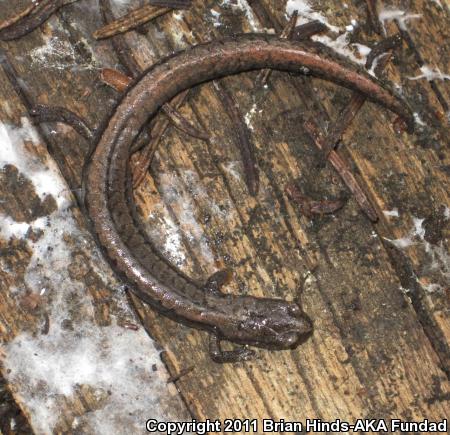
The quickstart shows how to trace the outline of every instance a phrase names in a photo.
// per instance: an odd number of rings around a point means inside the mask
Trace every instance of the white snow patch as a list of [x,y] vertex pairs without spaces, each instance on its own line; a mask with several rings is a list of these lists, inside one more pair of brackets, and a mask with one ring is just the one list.
[[64,329],[53,318],[49,334],[33,336],[26,332],[19,335],[10,343],[2,348],[6,355],[4,366],[8,373],[8,381],[18,385],[24,385],[27,391],[22,397],[29,406],[33,427],[39,433],[51,434],[61,416],[57,410],[65,400],[77,400],[76,390],[80,387],[89,387],[98,399],[98,408],[78,418],[77,425],[81,420],[90,427],[91,433],[142,433],[143,421],[149,417],[163,419],[168,418],[158,405],[159,394],[167,394],[165,380],[152,371],[152,365],[156,364],[159,370],[163,370],[157,351],[143,329],[132,331],[117,326],[95,327],[89,323],[77,325],[76,331]]
[[383,210],[383,214],[388,217],[399,217],[399,213],[397,208],[395,208],[391,210]]
[[[164,173],[160,175],[162,196],[165,202],[171,205],[179,217],[180,225],[181,229],[189,241],[197,244],[203,257],[209,261],[214,262],[214,257],[208,245],[208,242],[202,228],[197,221],[194,211],[195,207],[189,194],[185,189],[179,178],[173,174],[169,173]],[[172,248],[166,244],[169,253],[176,254],[175,258],[182,256],[185,260],[185,253],[181,253],[180,249],[181,245],[181,236],[171,238],[174,244]],[[182,177],[186,179],[186,185],[190,187],[198,186],[202,183],[197,179],[192,179],[194,175],[193,171],[183,171]]]
[[178,21],[182,21],[184,17],[184,12],[181,10],[177,10],[172,13],[173,20],[174,19]]
[[[361,65],[365,65],[366,61],[367,54],[370,53],[370,48],[362,44],[349,44],[348,39],[348,32],[339,35],[335,40],[326,35],[314,35],[312,39],[320,42],[328,46],[338,53],[347,57],[354,62]],[[357,49],[361,57],[356,57],[351,47],[353,47]]]
[[241,183],[243,180],[239,168],[241,164],[239,161],[230,161],[232,162],[222,163],[221,165],[224,170],[229,174],[237,181]]
[[48,159],[44,162],[37,161],[30,158],[25,146],[26,142],[36,145],[40,142],[35,130],[31,125],[27,118],[21,118],[22,126],[18,128],[0,122],[0,169],[9,164],[13,165],[25,176],[32,182],[37,194],[42,200],[48,195],[52,195],[56,201],[59,208],[69,204],[70,200],[66,194],[67,187],[55,173],[58,174],[59,170],[54,162]]
[[18,222],[14,221],[11,217],[0,214],[0,237],[4,239],[8,240],[14,237],[17,238],[24,238],[30,227],[30,226],[27,222]]
[[[311,38],[328,46],[337,52],[349,58],[353,61],[359,64],[365,64],[367,55],[370,51],[370,48],[362,44],[349,44],[348,39],[349,35],[357,26],[357,21],[353,19],[347,27],[345,33],[340,34],[337,38],[333,39],[327,35],[315,35]],[[331,25],[328,21],[328,19],[318,12],[315,12],[307,0],[288,0],[286,7],[286,14],[288,18],[296,10],[298,10],[299,17],[297,21],[297,25],[314,20],[318,20],[327,26],[331,30],[336,33],[341,33],[341,29],[339,27]],[[355,56],[354,50],[358,50],[359,57]]]
[[29,51],[28,55],[31,57],[31,66],[35,68],[39,68],[63,70],[69,68],[79,70],[92,70],[97,68],[93,65],[88,63],[79,63],[74,47],[70,42],[54,36],[47,36],[46,34],[42,34],[45,43],[43,46],[35,48]]
[[384,56],[388,54],[384,53],[379,56],[378,56],[373,60],[372,65],[368,71],[368,73],[374,77],[376,77],[376,69],[378,65],[380,58],[384,57]]
[[186,261],[186,253],[182,243],[182,238],[177,226],[165,208],[161,205],[157,204],[154,211],[147,217],[153,220],[158,218],[159,228],[150,233],[161,238],[162,233],[164,236],[164,244],[162,250],[162,254],[169,258],[171,262],[178,266],[182,266]]
[[410,246],[417,244],[422,241],[425,234],[425,229],[421,226],[425,219],[413,218],[414,227],[413,228],[408,235],[402,238],[391,240],[393,239],[384,238],[398,248],[400,249],[404,249]]
[[385,23],[395,20],[397,20],[401,29],[406,30],[406,24],[409,20],[422,18],[422,14],[409,14],[402,10],[398,9],[391,9],[385,8],[387,9],[382,9],[379,13],[379,21],[382,23],[385,34],[386,32]]
[[[183,408],[181,404],[176,410],[165,408],[164,399],[173,396],[168,390],[166,373],[153,342],[142,329],[133,331],[117,326],[117,319],[111,314],[112,325],[101,327],[94,323],[94,306],[84,283],[72,278],[69,271],[77,245],[85,249],[90,237],[79,228],[68,205],[72,202],[72,198],[53,161],[30,156],[26,148],[38,147],[39,141],[33,129],[22,119],[22,127],[15,127],[0,123],[0,168],[7,164],[13,164],[34,183],[40,195],[53,194],[57,200],[58,207],[51,215],[26,223],[15,222],[10,216],[0,215],[0,236],[7,241],[13,238],[23,238],[30,229],[36,232],[36,238],[24,240],[32,253],[23,280],[9,290],[18,303],[31,292],[48,318],[48,333],[31,334],[27,331],[19,332],[15,338],[1,346],[2,363],[7,381],[16,386],[16,391],[28,413],[36,433],[45,434],[54,433],[66,403],[79,399],[77,394],[78,388],[89,388],[98,399],[98,408],[75,418],[72,423],[73,427],[82,425],[87,433],[141,433],[146,417],[168,420],[176,419]],[[95,246],[89,246],[92,257],[87,266],[104,281],[107,289],[112,279],[110,268],[101,259]],[[131,317],[125,294],[111,291],[110,295],[119,311]],[[15,273],[2,262],[0,256],[0,271],[5,274]],[[152,371],[152,364],[156,364],[157,372]]]
[[213,8],[212,10],[211,8],[210,13],[212,17],[212,23],[214,27],[220,27],[222,24],[220,20],[221,20],[221,16],[220,12],[216,11]]
[[444,211],[444,215],[447,220],[449,220],[450,218],[450,208],[447,206],[445,206]]
[[295,10],[298,10],[299,18],[297,25],[302,24],[302,19],[306,18],[306,21],[318,20],[327,26],[331,30],[337,33],[340,31],[339,27],[334,26],[329,23],[326,17],[319,13],[313,10],[308,0],[288,0],[286,6],[286,13],[289,18]]
[[441,8],[442,10],[443,8],[441,1],[442,0],[431,0],[431,1]]
[[346,31],[351,32],[352,32],[357,28],[358,24],[356,20],[354,19],[352,19],[350,24],[346,26],[345,27]]
[[[386,238],[385,239],[401,250],[413,245],[422,244],[430,259],[428,267],[430,271],[439,271],[443,276],[446,282],[450,282],[450,255],[445,246],[443,241],[440,241],[438,245],[434,245],[425,240],[425,228],[423,228],[424,219],[417,218],[413,218],[413,227],[409,232],[407,236],[402,238],[393,240]],[[416,278],[417,280],[428,292],[443,291],[443,287],[439,284],[432,283],[424,284]]]
[[[252,120],[257,111],[257,103],[253,103],[253,104],[250,110],[245,114],[244,119],[246,124],[249,129],[253,131],[254,129],[254,128],[252,124]],[[261,112],[262,110],[258,111]]]
[[421,283],[421,284],[429,293],[433,293],[440,292],[443,290],[443,287],[439,284],[434,283],[426,284]]
[[125,12],[134,2],[134,0],[111,0],[111,3],[114,8],[114,12],[115,11]]
[[409,80],[417,80],[425,78],[427,81],[438,80],[450,80],[450,76],[449,74],[445,74],[440,71],[439,68],[433,69],[428,66],[429,65],[425,65],[420,68],[422,74],[419,75],[415,77],[408,77]]
[[420,126],[426,126],[427,124],[421,119],[420,115],[416,112],[413,113],[415,123]]

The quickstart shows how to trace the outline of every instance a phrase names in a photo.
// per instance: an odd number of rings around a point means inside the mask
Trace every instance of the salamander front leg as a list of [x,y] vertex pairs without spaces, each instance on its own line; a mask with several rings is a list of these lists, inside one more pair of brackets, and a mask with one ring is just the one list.
[[226,351],[222,350],[221,345],[221,341],[217,335],[211,334],[209,340],[209,350],[210,356],[213,361],[217,363],[230,363],[246,361],[253,359],[255,355],[254,351],[244,347],[241,347],[230,351]]
[[226,268],[218,271],[214,273],[209,277],[204,286],[204,291],[215,294],[221,294],[221,288],[225,285],[229,283],[232,279],[233,273],[231,269]]

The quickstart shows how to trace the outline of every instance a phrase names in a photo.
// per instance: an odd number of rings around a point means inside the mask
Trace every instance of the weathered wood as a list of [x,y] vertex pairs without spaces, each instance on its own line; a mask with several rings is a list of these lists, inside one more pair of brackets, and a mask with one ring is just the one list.
[[[1,365],[0,398],[0,433],[64,433],[143,432],[146,419],[153,417],[171,420],[187,420],[190,416],[159,357],[159,350],[131,312],[121,283],[114,278],[109,267],[102,259],[86,228],[74,197],[62,178],[43,141],[33,129],[27,116],[27,107],[35,101],[27,86],[7,65],[12,53],[6,45],[0,47],[0,356]],[[87,150],[87,143],[67,127],[54,124],[38,131],[71,137],[76,154]],[[29,36],[29,49],[21,49],[29,54],[43,46],[41,32]],[[56,88],[64,78],[57,72],[48,76],[47,86]],[[60,47],[71,48],[69,41],[59,40]],[[67,102],[62,92],[58,97],[64,106]],[[90,80],[81,79],[80,86],[90,85]],[[65,174],[70,174],[70,169],[60,165]],[[39,88],[31,82],[32,89],[41,92]]]
[[[225,366],[213,364],[207,354],[207,335],[167,320],[132,298],[148,332],[161,344],[165,363],[173,375],[193,365],[194,369],[176,381],[180,394],[194,418],[283,418],[287,420],[376,418],[441,419],[448,415],[449,374],[448,264],[449,226],[442,206],[449,207],[447,121],[427,82],[407,79],[421,74],[405,44],[388,68],[388,79],[401,84],[404,94],[426,124],[414,136],[396,136],[391,126],[392,115],[368,102],[345,137],[339,152],[348,159],[380,213],[380,222],[374,226],[364,217],[331,167],[317,168],[320,155],[301,126],[312,113],[324,128],[350,98],[350,92],[316,80],[273,73],[266,90],[255,85],[256,72],[223,79],[224,85],[233,93],[252,128],[261,175],[260,194],[255,198],[248,195],[230,122],[212,84],[199,86],[181,111],[191,122],[198,123],[213,136],[210,144],[186,136],[172,128],[164,137],[148,177],[134,194],[150,235],[180,269],[202,280],[224,265],[234,268],[235,280],[227,291],[295,299],[303,273],[317,265],[316,278],[309,280],[303,294],[305,310],[314,320],[315,330],[312,339],[294,351],[273,353],[260,351],[255,361]],[[63,105],[98,125],[117,96],[111,90],[95,85],[97,68],[118,66],[109,41],[93,42],[92,32],[102,24],[95,5],[81,4],[67,7],[39,31],[19,41],[2,45],[18,72],[24,92],[35,103]],[[286,3],[273,0],[238,2],[249,8],[198,0],[190,11],[167,14],[146,27],[147,36],[132,32],[123,36],[139,66],[145,68],[168,53],[187,45],[235,33],[284,27]],[[411,33],[427,61],[446,73],[450,72],[448,27],[449,11],[433,2],[408,2],[408,13],[422,13],[422,19],[410,22]],[[79,187],[81,167],[88,146],[71,131],[59,130],[56,135],[44,127],[44,139],[72,190]],[[306,194],[318,198],[348,197],[348,204],[333,217],[319,217],[312,220],[299,216],[284,194],[284,184],[295,179]],[[379,36],[365,32],[365,1],[341,10],[342,4],[316,1],[317,10],[325,14],[333,25],[344,27],[355,17],[362,26],[351,35],[355,42],[372,44]],[[57,36],[60,45],[73,53],[66,59],[76,67],[52,68],[27,55],[42,44],[42,33],[48,39]],[[417,218],[424,219],[421,232],[406,249],[393,249],[391,241],[409,236]],[[7,304],[0,314],[19,326],[25,320],[8,316],[15,304]],[[443,94],[450,99],[448,83],[437,83]],[[398,209],[399,218],[384,215],[383,211]],[[392,23],[385,26],[388,33],[396,31]],[[67,412],[70,416],[73,403],[68,401]],[[25,410],[28,405],[15,398]],[[219,19],[210,10],[221,13]]]

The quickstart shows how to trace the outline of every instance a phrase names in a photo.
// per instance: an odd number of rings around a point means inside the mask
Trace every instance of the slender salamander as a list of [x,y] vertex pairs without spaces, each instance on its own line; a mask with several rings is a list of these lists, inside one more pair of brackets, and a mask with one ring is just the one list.
[[219,363],[249,359],[253,352],[245,347],[225,352],[220,349],[220,340],[227,340],[239,344],[278,350],[295,348],[312,334],[312,323],[299,304],[278,299],[261,298],[222,293],[221,289],[230,277],[226,270],[215,273],[204,284],[194,281],[168,262],[147,237],[137,216],[133,202],[128,160],[133,142],[149,118],[155,115],[162,105],[186,89],[204,82],[226,76],[252,70],[269,68],[292,72],[302,71],[357,91],[401,116],[412,129],[414,117],[405,102],[364,71],[320,43],[309,41],[291,41],[273,36],[247,34],[230,39],[198,45],[170,57],[154,65],[132,84],[113,112],[86,161],[83,171],[84,206],[93,232],[109,261],[138,297],[162,313],[181,323],[211,332],[212,339],[210,348],[213,359]]

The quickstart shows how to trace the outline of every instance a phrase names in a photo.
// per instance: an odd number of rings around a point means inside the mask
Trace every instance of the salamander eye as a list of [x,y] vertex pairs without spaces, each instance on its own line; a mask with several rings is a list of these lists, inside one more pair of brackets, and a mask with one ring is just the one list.
[[283,339],[282,340],[284,345],[289,348],[293,346],[297,343],[298,339],[298,335],[297,334],[293,332],[290,332],[283,335]]
[[302,311],[300,307],[296,304],[291,304],[288,309],[289,313],[294,316],[297,317],[299,317],[302,313]]

